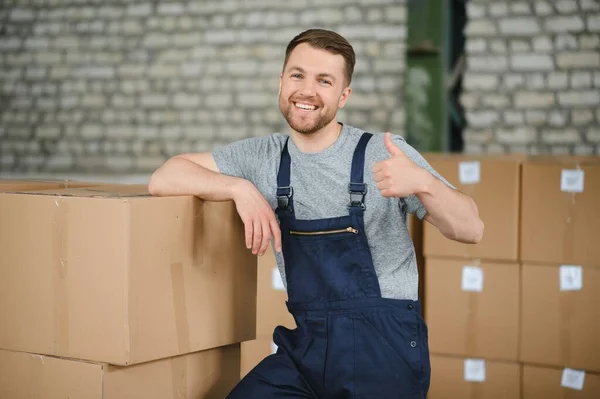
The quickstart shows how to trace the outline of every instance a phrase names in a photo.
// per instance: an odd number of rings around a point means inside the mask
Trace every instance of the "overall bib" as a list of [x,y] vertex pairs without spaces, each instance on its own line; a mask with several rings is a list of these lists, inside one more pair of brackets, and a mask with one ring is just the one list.
[[350,199],[347,216],[315,220],[297,220],[294,211],[293,190],[290,186],[290,169],[291,161],[286,141],[277,178],[278,215],[281,227],[288,296],[287,306],[296,322],[298,328],[291,330],[279,325],[274,331],[273,340],[278,347],[277,352],[264,359],[237,385],[227,398],[233,399],[304,398],[352,398],[356,399],[425,398],[429,386],[430,368],[426,326],[420,315],[419,301],[382,298],[365,231],[363,213],[367,210],[364,202],[367,186],[363,180],[365,149],[372,134],[364,132],[354,152],[349,187]]

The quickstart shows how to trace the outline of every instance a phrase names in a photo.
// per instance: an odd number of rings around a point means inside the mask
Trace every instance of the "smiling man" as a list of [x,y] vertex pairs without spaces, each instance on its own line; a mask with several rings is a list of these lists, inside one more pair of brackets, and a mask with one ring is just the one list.
[[207,153],[178,155],[169,160],[152,175],[149,188],[152,195],[193,195],[212,201],[233,200],[245,226],[247,247],[255,254],[263,255],[271,239],[289,299],[287,305],[297,324],[297,329],[276,328],[272,337],[279,350],[258,364],[230,393],[229,398],[425,398],[429,387],[430,373],[426,326],[420,315],[416,258],[407,227],[407,213],[412,213],[434,225],[447,238],[466,243],[477,243],[483,235],[483,225],[473,200],[455,189],[426,162],[422,156],[399,136],[388,133],[370,133],[337,121],[336,114],[350,98],[355,56],[352,46],[336,32],[313,29],[300,33],[287,46],[279,89],[279,107],[289,126],[289,134],[276,133],[264,137],[241,140]]

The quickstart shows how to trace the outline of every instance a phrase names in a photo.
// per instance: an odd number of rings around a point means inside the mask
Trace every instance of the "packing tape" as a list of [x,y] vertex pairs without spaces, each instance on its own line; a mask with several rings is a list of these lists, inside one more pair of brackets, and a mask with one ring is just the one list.
[[69,354],[69,303],[67,282],[69,269],[68,258],[68,242],[69,238],[68,223],[68,202],[66,198],[58,196],[55,202],[56,207],[54,215],[52,237],[53,241],[53,257],[55,265],[53,270],[54,310],[54,349],[56,354],[64,355]]
[[563,233],[563,261],[560,263],[576,263],[574,257],[575,253],[574,249],[575,245],[575,233],[574,218],[576,202],[576,193],[565,193],[564,197],[566,198],[565,207],[565,213],[566,215]]
[[476,318],[478,297],[479,293],[475,292],[468,292],[468,304],[467,309],[468,313],[466,319],[466,335],[465,333],[466,343],[465,348],[467,357],[476,357],[480,355],[477,352],[478,347],[477,340],[477,322]]
[[192,200],[193,208],[193,232],[194,236],[193,257],[193,263],[194,267],[198,267],[204,264],[204,255],[207,242],[207,235],[209,234],[206,228],[204,216],[205,205],[204,201],[194,196]]
[[484,398],[485,396],[485,392],[484,387],[485,381],[483,382],[469,382],[469,393],[468,398],[471,399],[477,399]]
[[559,292],[559,328],[560,362],[563,364],[570,364],[571,356],[571,330],[573,326],[572,320],[573,316],[576,311],[575,296],[577,292],[564,291],[566,292]]
[[171,369],[172,381],[172,399],[188,398],[188,381],[187,356],[177,356],[169,360]]
[[[467,303],[466,330],[465,336],[466,340],[465,348],[467,353],[465,354],[469,357],[477,357],[481,355],[478,353],[478,338],[477,334],[478,330],[477,321],[477,317],[478,303],[482,294],[481,292],[467,292],[468,298]],[[470,263],[474,266],[481,268],[481,261],[478,259],[473,259]]]
[[188,353],[191,351],[191,347],[189,325],[185,291],[185,283],[182,263],[173,263],[170,268],[171,276],[175,320],[178,346],[179,353]]

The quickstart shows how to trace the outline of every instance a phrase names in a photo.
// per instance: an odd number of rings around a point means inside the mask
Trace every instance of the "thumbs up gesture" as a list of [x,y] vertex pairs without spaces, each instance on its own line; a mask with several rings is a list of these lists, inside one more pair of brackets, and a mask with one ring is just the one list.
[[384,197],[403,197],[420,192],[431,176],[428,172],[420,167],[410,160],[406,154],[392,141],[391,135],[388,131],[384,137],[384,143],[387,150],[390,155],[388,159],[375,163],[372,168],[374,181],[377,183],[377,187]]

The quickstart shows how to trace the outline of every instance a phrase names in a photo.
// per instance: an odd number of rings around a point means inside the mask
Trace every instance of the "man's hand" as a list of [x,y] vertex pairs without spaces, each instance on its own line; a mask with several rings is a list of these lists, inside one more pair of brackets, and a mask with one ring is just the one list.
[[252,253],[260,256],[264,255],[272,236],[274,239],[275,250],[281,253],[281,232],[275,215],[270,205],[254,185],[246,180],[244,180],[239,183],[234,191],[234,195],[233,199],[236,205],[237,210],[245,226],[245,232],[246,246],[248,249],[252,248]]
[[402,198],[423,191],[423,187],[434,177],[428,172],[420,167],[410,160],[402,150],[392,141],[390,133],[385,133],[384,143],[390,155],[388,159],[378,162],[373,165],[373,175],[378,188],[384,197],[398,197]]

